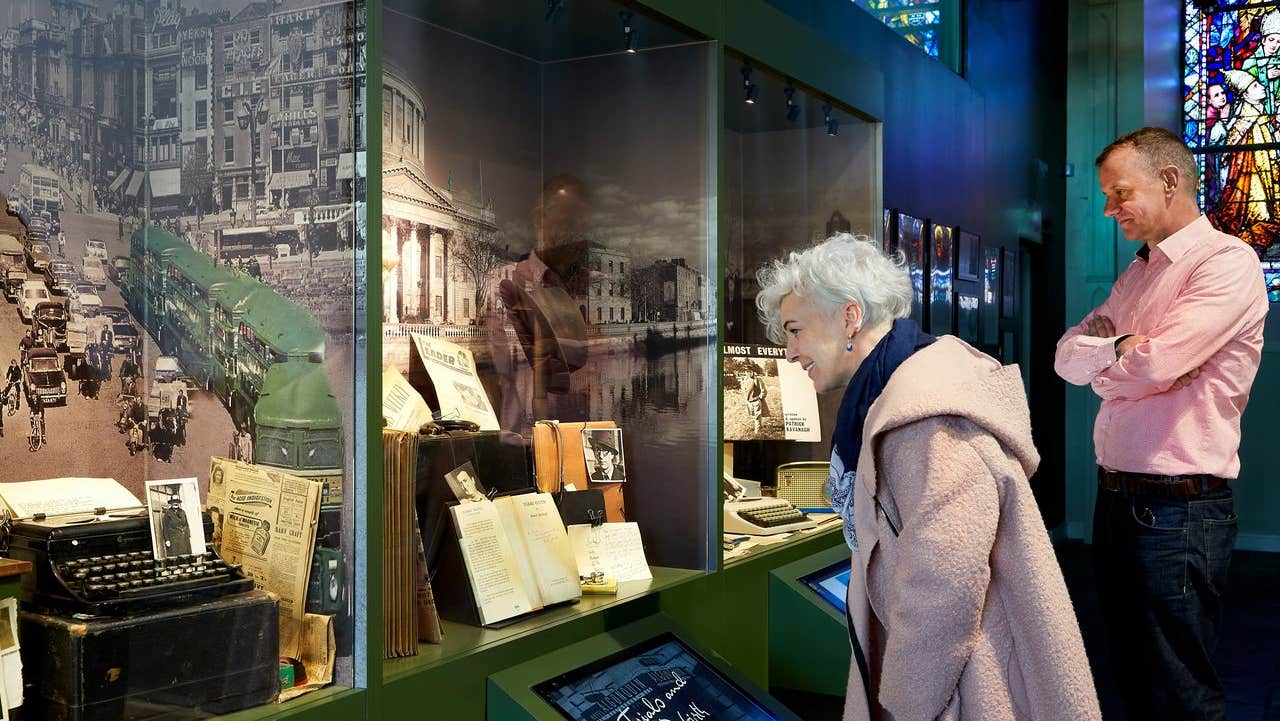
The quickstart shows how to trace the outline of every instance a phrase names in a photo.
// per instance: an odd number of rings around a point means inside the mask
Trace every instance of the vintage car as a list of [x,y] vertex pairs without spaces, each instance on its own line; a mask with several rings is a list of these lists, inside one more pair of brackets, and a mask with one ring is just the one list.
[[52,348],[58,351],[67,351],[67,329],[68,313],[66,309],[61,303],[49,301],[36,304],[33,314],[33,327],[34,335],[37,345]]
[[85,258],[93,257],[104,261],[108,259],[108,255],[105,241],[95,238],[91,238],[86,241],[85,254]]
[[84,280],[93,284],[100,290],[105,290],[107,283],[107,276],[100,258],[93,256],[86,255],[83,260],[83,269],[82,273]]
[[96,295],[97,291],[96,287],[91,283],[84,281],[76,281],[71,287],[69,295],[69,299],[74,299],[83,294]]
[[29,352],[23,369],[24,385],[26,390],[28,404],[38,394],[46,406],[66,402],[66,376],[62,368],[56,351],[50,348],[32,348]]
[[22,267],[25,263],[25,249],[23,245],[15,236],[7,234],[0,233],[0,271],[12,267]]
[[107,274],[110,280],[118,285],[126,278],[130,265],[130,258],[127,256],[115,256],[106,267]]
[[41,277],[32,275],[23,281],[19,289],[20,294],[17,301],[19,315],[24,322],[31,323],[35,308],[39,303],[50,301],[51,297]]
[[104,305],[98,310],[98,314],[109,318],[114,322],[130,322],[131,318],[129,313],[125,308],[115,305]]
[[69,295],[72,286],[77,279],[77,275],[72,264],[64,260],[52,260],[44,272],[46,283],[52,293],[63,295]]
[[90,317],[97,316],[102,304],[100,297],[95,293],[82,291],[71,296],[67,301],[68,310],[72,313],[81,315],[85,317]]
[[12,302],[17,302],[21,293],[21,289],[24,282],[29,278],[25,267],[11,267],[5,271],[3,282],[3,289],[6,299]]
[[26,252],[29,266],[32,270],[42,273],[49,266],[52,257],[48,247],[44,242],[32,242],[27,247]]
[[138,347],[139,343],[139,333],[137,328],[131,323],[127,321],[115,321],[112,325],[113,339],[112,343],[113,347],[116,351],[126,352]]

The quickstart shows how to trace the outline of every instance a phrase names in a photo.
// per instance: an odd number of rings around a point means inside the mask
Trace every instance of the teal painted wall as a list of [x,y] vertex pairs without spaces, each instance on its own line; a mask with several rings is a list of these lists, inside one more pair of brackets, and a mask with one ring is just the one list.
[[[1147,124],[1178,130],[1181,110],[1180,0],[1071,0],[1069,7],[1068,106],[1076,110],[1067,119],[1067,158],[1078,170],[1067,182],[1067,244],[1065,309],[1068,324],[1077,322],[1105,298],[1115,277],[1128,265],[1137,246],[1116,233],[1113,222],[1104,218],[1093,165],[1095,154],[1116,136]],[[1274,310],[1268,324],[1261,367],[1242,423],[1241,476],[1234,484],[1240,533],[1237,544],[1242,549],[1280,551],[1280,491],[1271,480],[1266,460],[1272,442],[1267,413],[1280,402],[1280,325]],[[1099,401],[1087,388],[1070,388],[1067,395],[1065,430],[1068,536],[1089,539],[1096,480],[1091,429]]]

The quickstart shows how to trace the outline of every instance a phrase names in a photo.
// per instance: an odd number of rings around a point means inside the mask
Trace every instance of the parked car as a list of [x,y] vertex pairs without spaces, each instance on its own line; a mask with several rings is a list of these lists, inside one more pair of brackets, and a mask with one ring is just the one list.
[[182,371],[176,358],[172,356],[160,356],[155,359],[153,370],[153,380],[157,383],[167,383],[179,380],[182,374]]
[[94,284],[97,289],[101,290],[105,290],[107,283],[107,279],[106,274],[100,259],[86,255],[84,258],[82,274],[85,280]]
[[28,353],[23,373],[28,405],[34,396],[38,394],[46,406],[66,402],[66,376],[62,368],[56,351],[51,348],[32,348]]
[[40,303],[52,300],[43,280],[30,278],[22,283],[18,305],[18,312],[23,321],[28,323],[32,321],[34,311],[36,306]]
[[15,303],[19,300],[23,283],[29,278],[25,267],[11,267],[5,271],[4,279],[3,291],[7,300]]
[[40,241],[34,241],[27,246],[26,252],[28,263],[31,269],[37,272],[42,272],[49,266],[52,256],[46,244]]
[[67,300],[69,312],[88,318],[97,316],[102,306],[101,298],[95,293],[82,292]]
[[44,273],[46,283],[52,293],[63,295],[69,294],[72,285],[76,280],[76,275],[73,264],[64,260],[52,260]]
[[86,241],[85,253],[85,257],[95,257],[105,261],[109,258],[105,241],[99,239],[91,238]]
[[127,256],[115,256],[107,266],[107,273],[110,280],[118,285],[122,282],[127,275],[130,265],[130,258]]
[[25,249],[23,245],[15,236],[8,234],[0,233],[0,269],[6,269],[10,267],[17,267],[22,266],[25,262]]
[[131,317],[128,311],[124,307],[113,305],[104,305],[98,310],[98,314],[109,318],[114,322],[131,322]]
[[93,284],[82,280],[78,280],[72,284],[69,295],[71,300],[77,297],[82,293],[87,293],[92,295],[96,295],[97,289]]

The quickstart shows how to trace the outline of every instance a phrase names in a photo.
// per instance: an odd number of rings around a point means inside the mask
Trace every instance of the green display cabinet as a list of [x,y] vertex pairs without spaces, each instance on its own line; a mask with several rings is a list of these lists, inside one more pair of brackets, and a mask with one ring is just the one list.
[[774,569],[769,573],[768,650],[770,688],[783,688],[842,697],[845,693],[851,658],[851,650],[847,624],[844,614],[804,582],[804,577],[835,565],[850,566],[850,550],[842,543],[805,558]]
[[796,716],[666,616],[657,614],[575,643],[490,676],[487,683],[488,721],[545,721],[664,718],[679,719],[742,718],[757,721],[800,721]]

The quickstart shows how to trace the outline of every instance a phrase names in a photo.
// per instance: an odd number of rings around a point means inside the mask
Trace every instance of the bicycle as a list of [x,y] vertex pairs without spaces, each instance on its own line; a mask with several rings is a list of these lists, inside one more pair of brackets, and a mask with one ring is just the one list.
[[3,402],[7,416],[13,416],[19,408],[20,402],[20,390],[17,383],[12,383],[5,388]]
[[30,418],[31,430],[28,439],[30,452],[37,452],[46,442],[45,426],[43,415],[37,414],[32,414]]

